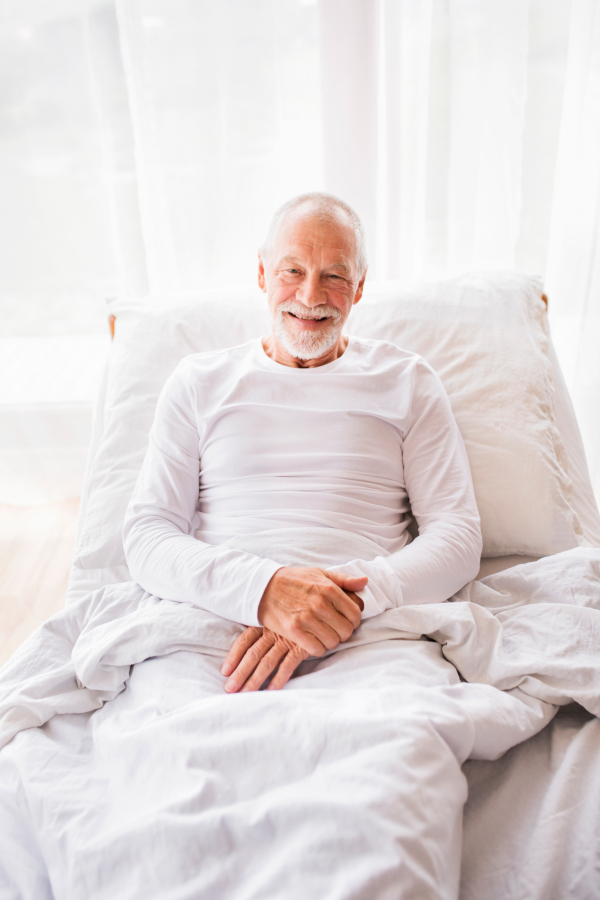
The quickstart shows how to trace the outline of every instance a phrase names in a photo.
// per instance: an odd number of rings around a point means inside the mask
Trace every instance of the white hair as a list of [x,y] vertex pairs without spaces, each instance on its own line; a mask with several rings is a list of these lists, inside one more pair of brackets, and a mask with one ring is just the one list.
[[360,218],[351,206],[336,196],[322,192],[309,192],[297,196],[287,201],[277,209],[270,224],[264,241],[260,249],[261,256],[266,260],[271,252],[283,220],[292,212],[304,205],[308,206],[307,213],[325,222],[337,221],[336,212],[340,211],[346,215],[354,230],[356,242],[356,266],[361,277],[364,273],[368,264],[364,229]]

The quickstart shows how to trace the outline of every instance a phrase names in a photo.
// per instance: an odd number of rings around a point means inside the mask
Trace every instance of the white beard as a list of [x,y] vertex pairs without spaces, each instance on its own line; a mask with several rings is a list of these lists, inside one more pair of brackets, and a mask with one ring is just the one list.
[[[289,355],[302,360],[317,359],[331,350],[338,341],[344,323],[340,311],[333,306],[323,305],[309,309],[293,301],[287,301],[276,307],[273,324],[275,335],[280,345]],[[309,316],[316,318],[329,317],[329,322],[318,331],[303,331],[295,328],[293,319],[285,314],[290,312],[296,315]]]

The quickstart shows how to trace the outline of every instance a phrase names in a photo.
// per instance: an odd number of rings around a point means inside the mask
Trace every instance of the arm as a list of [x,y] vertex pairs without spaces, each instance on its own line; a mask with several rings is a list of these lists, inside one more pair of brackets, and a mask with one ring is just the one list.
[[226,618],[246,625],[259,625],[257,610],[265,588],[280,565],[276,562],[234,549],[206,544],[193,536],[199,487],[200,467],[199,451],[200,435],[185,360],[169,378],[159,398],[146,456],[126,514],[123,534],[126,558],[132,577],[145,589],[162,598],[188,602]]
[[443,602],[478,574],[482,546],[480,524],[466,451],[447,396],[439,378],[423,360],[418,362],[414,376],[411,420],[403,441],[403,459],[405,483],[414,516],[419,529],[419,536],[401,550],[385,558],[379,557],[369,562],[357,560],[331,569],[353,575],[368,575],[370,584],[360,594],[365,604],[363,618],[375,615],[387,609],[404,605]]

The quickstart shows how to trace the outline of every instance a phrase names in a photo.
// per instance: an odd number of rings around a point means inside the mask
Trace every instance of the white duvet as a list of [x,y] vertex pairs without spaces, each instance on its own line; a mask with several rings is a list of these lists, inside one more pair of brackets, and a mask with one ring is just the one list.
[[397,609],[365,622],[348,643],[321,660],[307,660],[283,691],[226,696],[218,666],[241,628],[190,606],[159,600],[132,583],[103,588],[50,619],[0,672],[0,898],[147,899],[349,898],[456,898],[458,894],[462,817],[467,785],[460,766],[468,758],[492,759],[541,730],[560,705],[575,700],[596,716],[600,713],[600,551],[579,548],[470,583],[448,603]]

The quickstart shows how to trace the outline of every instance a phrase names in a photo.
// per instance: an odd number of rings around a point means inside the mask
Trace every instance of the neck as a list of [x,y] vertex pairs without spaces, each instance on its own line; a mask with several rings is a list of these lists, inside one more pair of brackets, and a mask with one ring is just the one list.
[[313,359],[306,360],[295,357],[287,353],[281,346],[273,333],[262,339],[262,344],[264,351],[269,358],[282,365],[298,368],[312,368],[325,365],[340,357],[346,350],[348,343],[348,337],[344,335],[340,335],[336,344],[327,353],[320,357]]

